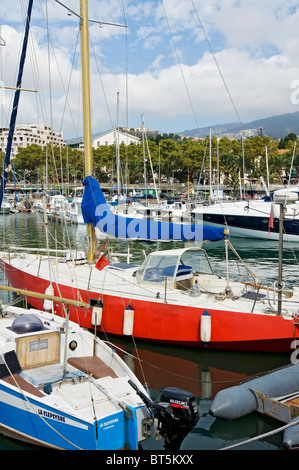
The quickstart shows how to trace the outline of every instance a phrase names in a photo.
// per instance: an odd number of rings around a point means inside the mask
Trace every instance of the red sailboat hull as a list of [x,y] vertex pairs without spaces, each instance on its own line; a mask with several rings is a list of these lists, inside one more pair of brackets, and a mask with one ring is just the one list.
[[[287,319],[281,316],[262,314],[243,313],[236,311],[226,311],[219,309],[208,309],[211,317],[211,337],[209,343],[202,343],[200,334],[201,316],[205,310],[205,306],[199,307],[186,306],[148,300],[132,299],[128,297],[103,294],[89,290],[78,290],[66,285],[53,283],[54,295],[69,299],[82,300],[87,303],[92,299],[96,300],[101,299],[104,305],[101,324],[99,329],[113,335],[123,335],[124,310],[130,305],[134,312],[134,319],[133,336],[137,339],[155,342],[202,348],[224,350],[267,352],[282,352],[293,351],[292,343],[299,335],[296,319]],[[13,287],[38,292],[44,294],[50,282],[20,270],[0,259],[0,266]],[[92,324],[92,308],[82,309],[70,306],[69,311],[71,320],[87,328],[94,328]],[[39,309],[43,309],[43,300],[28,297],[28,303]],[[54,306],[56,314],[63,315],[62,305],[55,302]]]

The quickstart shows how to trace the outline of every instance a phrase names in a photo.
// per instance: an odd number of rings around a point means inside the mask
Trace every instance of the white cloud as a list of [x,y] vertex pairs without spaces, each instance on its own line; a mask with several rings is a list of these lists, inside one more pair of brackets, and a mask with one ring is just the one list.
[[155,59],[152,64],[151,67],[151,68],[156,69],[160,69],[162,65],[160,64],[162,64],[165,57],[164,55],[160,54],[155,58]]
[[[287,0],[283,3],[279,0],[210,0],[204,3],[197,0],[163,0],[166,16],[159,0],[146,1],[128,0],[125,6],[125,14],[128,26],[127,34],[123,28],[90,26],[92,45],[96,54],[101,77],[91,55],[93,127],[96,132],[109,129],[116,114],[116,93],[120,91],[123,117],[125,121],[126,85],[126,39],[128,43],[128,87],[130,126],[139,126],[142,112],[147,126],[165,132],[173,132],[196,127],[196,122],[201,126],[238,120],[197,18],[202,21],[222,73],[242,121],[299,110],[291,101],[291,83],[299,77],[298,38],[299,6],[297,1]],[[65,111],[63,123],[65,135],[72,137],[81,112],[79,87],[80,79],[79,41],[74,71],[71,67],[78,31],[78,20],[68,16],[66,11],[54,1],[47,1],[52,43],[56,52],[51,51],[52,114],[54,127],[59,128]],[[38,100],[27,94],[22,94],[19,116],[19,122],[42,119],[44,114],[50,119],[47,36],[44,24],[45,4],[41,2],[44,6],[42,13],[37,5],[34,10],[32,32],[35,39],[34,53],[38,67],[39,91]],[[7,84],[14,84],[22,38],[22,16],[19,1],[2,2],[0,9],[2,27],[0,31],[7,44],[2,50],[2,63],[1,78]],[[104,21],[124,22],[119,0],[91,0],[89,4],[90,17]],[[29,57],[24,78],[24,85],[29,88],[36,87],[32,71],[32,62]],[[69,101],[74,116],[70,116],[64,94],[72,72],[72,79]],[[68,0],[68,4],[75,12],[79,10],[79,0]],[[9,114],[9,93],[6,93],[6,113]],[[44,111],[35,105],[43,97]],[[176,51],[172,48],[172,38],[175,42]],[[179,57],[181,70],[177,63],[177,53]],[[111,111],[107,113],[106,101]],[[185,72],[182,78],[181,69]]]

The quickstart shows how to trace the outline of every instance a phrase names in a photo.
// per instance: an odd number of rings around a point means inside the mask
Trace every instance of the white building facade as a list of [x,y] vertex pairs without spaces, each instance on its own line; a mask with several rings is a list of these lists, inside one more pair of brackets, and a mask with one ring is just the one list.
[[[63,140],[63,132],[54,130],[48,125],[32,125],[28,124],[26,125],[16,125],[14,134],[13,138],[12,149],[16,155],[19,147],[25,148],[28,146],[35,144],[43,148],[47,144],[51,144],[64,147],[67,145]],[[0,151],[6,152],[6,150],[9,132],[9,129],[3,127],[0,131]]]
[[92,146],[96,149],[103,145],[106,146],[115,145],[119,144],[119,145],[123,144],[128,145],[133,144],[138,145],[140,142],[140,138],[134,136],[120,131],[115,130],[111,130],[93,139]]

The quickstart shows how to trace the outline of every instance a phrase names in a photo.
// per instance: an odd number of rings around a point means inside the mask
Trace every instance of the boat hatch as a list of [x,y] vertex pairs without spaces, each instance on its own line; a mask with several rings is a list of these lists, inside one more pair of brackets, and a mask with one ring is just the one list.
[[201,274],[208,274],[213,275],[214,273],[205,251],[201,249],[197,249],[195,250],[181,250],[163,251],[151,253],[137,271],[136,276],[138,283],[163,283],[167,282],[168,287],[180,288],[182,285],[181,281],[191,280],[191,282],[185,284],[185,288],[192,286],[194,275]]
[[18,359],[23,370],[58,363],[60,359],[60,336],[59,332],[40,332],[39,334],[23,336],[16,338],[16,351]]
[[109,264],[109,269],[126,270],[131,269],[135,269],[139,266],[136,264],[127,263],[123,262],[113,262]]

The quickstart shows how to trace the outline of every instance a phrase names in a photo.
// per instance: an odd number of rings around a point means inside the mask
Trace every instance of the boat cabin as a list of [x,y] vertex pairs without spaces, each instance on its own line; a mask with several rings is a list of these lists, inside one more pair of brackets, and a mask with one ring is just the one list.
[[167,287],[185,290],[190,289],[194,284],[194,277],[199,274],[215,275],[205,250],[195,247],[193,248],[178,249],[162,251],[157,251],[150,254],[136,272],[137,283],[167,283]]
[[26,315],[21,315],[15,319],[11,326],[7,327],[4,331],[8,342],[4,343],[1,339],[1,348],[5,354],[6,350],[6,346],[15,344],[15,351],[22,370],[30,369],[48,365],[56,364],[60,362],[60,331],[52,331],[44,326],[43,322],[36,316],[32,314],[28,314]]

